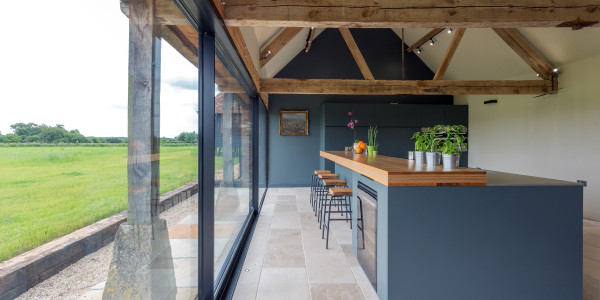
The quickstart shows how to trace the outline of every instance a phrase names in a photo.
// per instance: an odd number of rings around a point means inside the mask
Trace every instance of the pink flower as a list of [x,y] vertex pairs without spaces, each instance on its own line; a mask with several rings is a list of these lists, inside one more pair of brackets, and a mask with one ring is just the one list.
[[348,112],[348,116],[352,116],[352,112],[350,112],[352,111]]
[[357,124],[358,122],[358,120],[354,120],[354,123]]

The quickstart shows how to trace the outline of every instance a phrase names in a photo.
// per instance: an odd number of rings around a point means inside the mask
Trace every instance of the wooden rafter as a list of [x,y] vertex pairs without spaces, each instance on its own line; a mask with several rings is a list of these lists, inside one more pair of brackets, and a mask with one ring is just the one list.
[[565,22],[573,22],[579,18],[579,24],[600,21],[600,12],[598,0],[476,0],[462,1],[446,1],[432,0],[410,1],[384,0],[376,1],[352,0],[342,0],[322,1],[317,4],[310,1],[284,0],[277,1],[267,0],[227,0],[224,10],[226,26],[265,26],[288,27],[343,27],[400,28],[445,28],[449,27],[464,28],[519,27],[553,27]]
[[263,78],[261,91],[271,94],[318,94],[369,95],[397,95],[401,94],[424,95],[455,95],[476,94],[485,95],[508,94],[547,94],[556,93],[557,89],[555,81],[551,80],[492,81],[484,81],[422,80],[359,80],[337,79],[297,79],[275,78]]
[[288,43],[298,34],[302,31],[303,28],[290,27],[292,28],[286,28],[280,33],[265,47],[260,52],[260,68],[264,67],[273,57],[277,55],[282,48]]
[[544,79],[551,79],[553,69],[547,60],[538,52],[513,28],[493,28],[494,31],[538,74]]
[[446,51],[442,61],[433,79],[434,80],[442,80],[452,59],[455,52],[466,30],[465,28],[459,28],[456,32],[452,39],[450,44]]
[[[260,81],[257,70],[252,59],[242,34],[239,28],[235,27],[227,26],[227,30],[235,47],[250,75],[253,83],[258,92],[260,90]],[[210,0],[211,4],[219,16],[220,18],[224,18],[224,11],[223,2],[218,0]],[[259,93],[260,97],[268,110],[268,98],[267,94],[263,93]],[[158,0],[161,1],[173,1],[171,0]]]
[[429,32],[416,42],[407,49],[408,54],[409,53],[421,46],[429,40],[431,39],[439,33],[445,29],[443,28],[435,28]]
[[348,28],[344,27],[340,27],[339,29],[348,47],[364,78],[368,80],[374,80],[374,77],[369,68],[362,54],[350,32]]

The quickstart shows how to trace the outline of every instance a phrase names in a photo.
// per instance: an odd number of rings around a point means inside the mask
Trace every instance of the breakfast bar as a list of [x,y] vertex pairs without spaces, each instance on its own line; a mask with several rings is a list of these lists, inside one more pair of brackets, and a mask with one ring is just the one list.
[[409,160],[386,156],[371,156],[342,151],[321,151],[320,156],[335,163],[334,172],[353,189],[352,206],[353,251],[380,299],[582,299],[582,231],[583,186],[577,183],[499,172],[465,168],[446,170],[441,166],[428,167]]

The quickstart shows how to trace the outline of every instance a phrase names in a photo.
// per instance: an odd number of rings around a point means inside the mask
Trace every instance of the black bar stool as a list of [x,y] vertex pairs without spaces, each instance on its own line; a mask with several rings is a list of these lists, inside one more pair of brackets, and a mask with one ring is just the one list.
[[311,182],[311,189],[310,202],[312,206],[314,199],[315,188],[317,187],[318,179],[319,179],[318,175],[321,174],[329,174],[332,172],[328,170],[315,170],[312,175]]
[[339,179],[323,179],[322,182],[318,199],[317,208],[319,227],[320,229],[324,216],[324,208],[329,195],[328,190],[335,187],[346,187],[346,181]]
[[317,214],[317,205],[319,197],[323,192],[323,188],[322,181],[324,179],[337,179],[339,175],[331,173],[326,173],[324,174],[319,174],[317,175],[315,191],[313,197],[312,206],[313,204],[313,209],[315,213],[315,217]]
[[[330,226],[330,221],[350,221],[350,227],[352,220],[351,214],[352,216],[351,205],[349,199],[352,195],[352,188],[348,187],[333,187],[329,189],[326,198],[330,196],[330,199],[325,201],[323,216],[326,217],[327,223],[323,219],[322,234],[322,238],[325,238],[325,229],[327,229],[326,242],[326,249],[328,249],[328,245]],[[341,213],[342,218],[331,218],[331,213]],[[333,210],[334,206],[337,209]]]

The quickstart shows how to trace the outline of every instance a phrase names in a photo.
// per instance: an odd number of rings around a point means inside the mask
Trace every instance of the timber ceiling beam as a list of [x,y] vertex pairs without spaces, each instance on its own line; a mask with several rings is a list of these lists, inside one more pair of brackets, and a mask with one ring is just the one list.
[[465,28],[459,28],[456,32],[451,41],[449,46],[446,51],[442,61],[440,65],[437,70],[433,80],[442,80],[447,70],[455,52],[466,30]]
[[263,78],[261,92],[272,94],[329,94],[352,95],[399,95],[403,94],[420,95],[474,95],[545,94],[557,93],[557,83],[553,80],[532,80],[494,81],[490,80],[478,81],[473,80],[465,81],[443,80],[360,80],[338,79],[297,79],[275,78]]
[[349,49],[363,76],[367,80],[374,80],[374,77],[365,60],[352,35],[348,28],[344,27],[340,27],[339,29],[343,38],[345,41]]
[[[226,26],[228,32],[230,37],[248,72],[257,91],[259,91],[259,95],[268,110],[268,95],[264,93],[260,92],[260,79],[256,68],[249,52],[247,46],[240,29],[238,27]],[[224,4],[225,2],[217,0],[211,0],[210,2],[213,7],[216,11],[220,18],[224,18]],[[162,1],[173,1],[171,0],[159,0]]]
[[283,47],[287,44],[297,35],[301,32],[303,28],[290,27],[292,28],[286,28],[273,39],[264,49],[260,51],[259,56],[260,54],[260,68],[264,67],[272,58],[276,56]]
[[439,33],[445,29],[443,28],[435,28],[429,32],[416,42],[407,49],[408,54],[421,46],[429,40],[436,36]]
[[568,22],[590,26],[599,26],[600,16],[600,5],[597,0],[481,0],[447,1],[432,0],[410,1],[386,0],[373,1],[357,0],[335,0],[318,2],[290,0],[227,0],[224,7],[225,25],[230,26],[264,26],[287,27],[344,27],[395,28],[496,28],[519,27],[554,27]]
[[553,69],[549,62],[538,52],[513,28],[493,28],[494,32],[504,40],[540,77],[544,79],[551,79],[552,77]]

